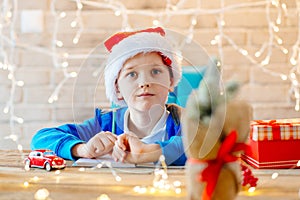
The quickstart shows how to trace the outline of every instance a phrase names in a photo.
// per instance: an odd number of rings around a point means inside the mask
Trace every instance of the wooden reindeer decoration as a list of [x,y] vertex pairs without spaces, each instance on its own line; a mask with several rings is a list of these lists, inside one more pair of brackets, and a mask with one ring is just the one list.
[[248,145],[243,144],[247,140],[252,114],[252,108],[246,103],[235,99],[235,94],[238,88],[237,84],[233,82],[225,85],[223,94],[221,89],[220,75],[216,60],[211,60],[204,77],[198,89],[191,94],[188,100],[186,108],[183,112],[182,118],[183,134],[183,140],[188,160],[186,166],[188,200],[207,200],[212,199],[233,200],[236,196],[239,190],[241,183],[241,177],[242,177],[240,164],[237,158],[240,152]]

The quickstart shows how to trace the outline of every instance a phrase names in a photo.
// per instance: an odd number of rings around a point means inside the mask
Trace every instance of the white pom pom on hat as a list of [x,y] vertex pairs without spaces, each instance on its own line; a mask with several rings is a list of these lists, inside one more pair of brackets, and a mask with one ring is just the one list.
[[106,95],[109,100],[114,103],[122,106],[127,104],[124,101],[117,98],[115,83],[119,73],[125,62],[129,59],[140,53],[159,52],[162,56],[165,63],[172,68],[174,83],[175,87],[181,79],[181,67],[178,61],[175,50],[174,50],[169,42],[165,37],[165,31],[160,27],[156,28],[151,28],[130,32],[120,32],[113,35],[104,42],[105,47],[110,53],[108,57],[105,69],[105,73],[104,75],[105,79]]

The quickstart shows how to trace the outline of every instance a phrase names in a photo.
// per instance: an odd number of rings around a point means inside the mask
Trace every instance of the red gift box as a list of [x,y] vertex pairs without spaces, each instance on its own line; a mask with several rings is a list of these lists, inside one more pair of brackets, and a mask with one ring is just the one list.
[[251,127],[250,131],[249,144],[252,150],[242,155],[242,159],[255,168],[266,169],[294,168],[300,168],[300,119],[282,119],[280,120],[273,120],[267,121],[257,120],[252,122],[250,126]]

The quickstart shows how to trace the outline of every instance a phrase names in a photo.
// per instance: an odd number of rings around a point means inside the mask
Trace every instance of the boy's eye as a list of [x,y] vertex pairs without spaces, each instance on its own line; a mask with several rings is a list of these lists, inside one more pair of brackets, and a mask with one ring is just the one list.
[[161,72],[161,70],[157,69],[153,69],[152,72],[152,74],[156,75],[154,74],[160,74]]
[[135,77],[136,76],[136,72],[129,72],[129,74],[128,72],[126,76],[131,77]]

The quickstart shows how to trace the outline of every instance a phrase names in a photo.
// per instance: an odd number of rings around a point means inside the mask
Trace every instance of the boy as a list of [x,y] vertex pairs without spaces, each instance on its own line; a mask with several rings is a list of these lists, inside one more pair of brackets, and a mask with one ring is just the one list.
[[80,157],[94,158],[109,153],[117,160],[133,163],[156,162],[161,154],[165,155],[167,165],[184,165],[186,160],[181,137],[181,127],[179,119],[180,112],[180,108],[174,105],[165,105],[168,96],[168,92],[173,90],[181,78],[181,69],[176,60],[174,52],[165,37],[165,31],[159,27],[157,28],[151,28],[133,32],[124,32],[115,34],[104,43],[106,48],[110,52],[105,69],[105,78],[106,94],[109,100],[121,106],[121,108],[107,112],[96,109],[95,117],[86,121],[81,124],[68,124],[55,128],[48,128],[40,130],[33,138],[31,145],[32,149],[43,148],[51,149],[57,153],[61,157],[74,160]]

